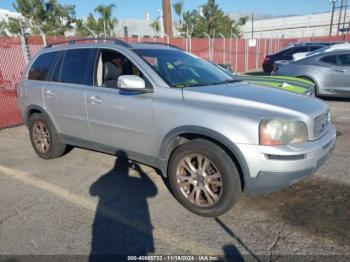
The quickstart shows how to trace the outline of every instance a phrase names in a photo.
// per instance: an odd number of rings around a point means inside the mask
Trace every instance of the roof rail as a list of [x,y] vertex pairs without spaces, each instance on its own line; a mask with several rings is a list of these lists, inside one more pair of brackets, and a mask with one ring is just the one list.
[[177,49],[183,50],[183,49],[175,45],[166,43],[158,42],[137,42],[134,44],[145,44],[162,45],[170,47]]
[[56,45],[66,44],[66,43],[70,45],[74,45],[78,42],[85,41],[102,41],[106,42],[107,41],[111,41],[115,43],[116,44],[118,44],[128,48],[132,48],[131,47],[127,42],[117,39],[109,38],[101,38],[95,37],[93,38],[87,37],[85,38],[81,38],[69,40],[58,42],[53,43],[46,45],[46,48],[49,48]]

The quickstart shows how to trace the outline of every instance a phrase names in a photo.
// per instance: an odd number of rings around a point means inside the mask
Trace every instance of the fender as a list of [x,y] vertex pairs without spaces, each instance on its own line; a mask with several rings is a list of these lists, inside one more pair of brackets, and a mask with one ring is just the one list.
[[57,132],[58,132],[57,127],[57,125],[56,125],[51,117],[45,109],[39,106],[35,105],[29,105],[26,109],[24,117],[26,118],[24,120],[26,125],[28,125],[29,115],[30,117],[30,111],[34,110],[39,111],[44,115],[47,120],[51,122],[52,126],[53,125]]
[[169,149],[173,144],[176,140],[177,137],[183,134],[189,134],[200,135],[208,137],[220,143],[226,147],[233,155],[236,159],[242,171],[243,177],[250,177],[249,169],[246,161],[243,155],[237,146],[231,141],[228,138],[214,130],[199,126],[194,126],[188,125],[186,126],[181,126],[174,129],[167,133],[163,139],[160,146],[159,154],[159,158],[161,162],[161,169],[163,174],[167,174],[167,168],[167,164],[169,156]]

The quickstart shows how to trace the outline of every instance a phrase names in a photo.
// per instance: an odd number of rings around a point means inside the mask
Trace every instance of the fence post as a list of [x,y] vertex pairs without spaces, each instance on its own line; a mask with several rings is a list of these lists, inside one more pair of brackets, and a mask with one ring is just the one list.
[[231,28],[231,32],[229,42],[229,61],[231,68],[232,66],[232,41],[233,35],[232,35],[233,33]]
[[236,39],[235,43],[236,41],[236,48],[235,46],[236,52],[235,58],[236,62],[235,60],[236,66],[236,72],[238,72],[238,38],[235,34]]
[[209,34],[205,32],[202,33],[208,38],[208,60],[212,62],[211,53],[211,39]]
[[255,68],[257,69],[258,68],[258,64],[260,55],[260,42],[259,40],[261,39],[257,38],[256,54],[256,64]]
[[225,44],[226,39],[224,35],[221,33],[218,34],[222,37],[223,41],[223,53],[222,51],[223,57],[223,64],[226,64],[226,42]]
[[215,58],[214,60],[215,54],[215,39],[216,35],[215,34],[215,30],[213,31],[212,46],[212,62],[216,63],[215,62]]
[[245,41],[245,72],[249,71],[248,70],[249,64],[249,51],[247,39],[243,40]]
[[28,64],[30,60],[30,55],[29,46],[27,40],[27,38],[26,37],[22,35],[20,38],[21,42],[21,46],[23,57],[24,57],[25,65],[29,65]]

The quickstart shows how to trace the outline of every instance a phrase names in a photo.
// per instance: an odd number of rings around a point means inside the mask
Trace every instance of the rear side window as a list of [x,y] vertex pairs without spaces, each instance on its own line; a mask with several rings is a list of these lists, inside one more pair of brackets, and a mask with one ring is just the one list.
[[90,69],[92,76],[93,69],[91,68],[91,64],[90,55],[93,49],[74,49],[66,51],[63,62],[62,66],[61,77],[60,75],[61,82],[73,84],[87,84],[87,73]]
[[29,80],[46,81],[48,80],[49,72],[52,65],[59,52],[51,52],[49,53],[43,54],[38,57],[33,64],[29,71],[28,78]]
[[337,65],[346,66],[350,66],[350,55],[348,54],[341,54],[343,55],[338,55],[337,64]]
[[284,53],[285,56],[289,56],[293,55],[297,53],[301,53],[306,52],[308,51],[308,47],[304,46],[300,47],[296,47],[292,48]]
[[326,56],[320,59],[320,61],[331,64],[341,66],[350,66],[350,54],[341,54],[339,55],[334,55]]
[[60,76],[62,65],[62,63],[64,55],[62,54],[60,54],[60,56],[57,60],[53,69],[50,81],[55,82],[60,82]]
[[313,52],[314,51],[319,49],[323,47],[324,46],[310,46],[309,49],[309,51]]

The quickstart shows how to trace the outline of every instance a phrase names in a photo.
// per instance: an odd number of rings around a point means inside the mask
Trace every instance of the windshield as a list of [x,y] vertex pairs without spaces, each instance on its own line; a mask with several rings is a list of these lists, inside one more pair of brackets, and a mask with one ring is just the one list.
[[181,87],[201,86],[214,85],[235,82],[234,77],[224,72],[217,67],[202,59],[179,50],[169,49],[136,49],[135,52],[141,57],[172,87],[176,87],[183,88]]

